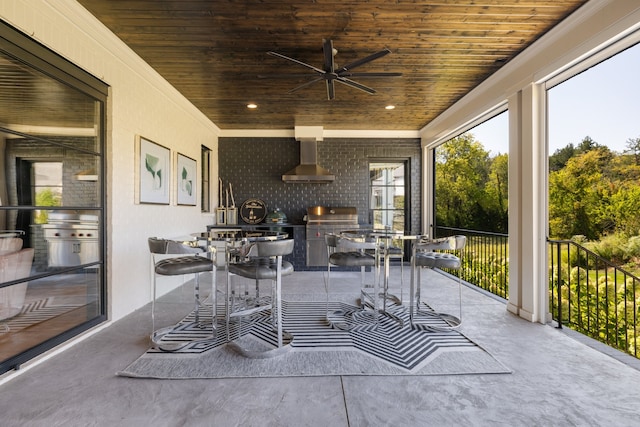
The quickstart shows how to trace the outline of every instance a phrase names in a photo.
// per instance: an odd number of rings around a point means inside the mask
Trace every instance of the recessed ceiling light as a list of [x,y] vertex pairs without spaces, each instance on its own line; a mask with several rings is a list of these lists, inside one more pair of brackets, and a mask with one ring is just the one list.
[[248,105],[247,103],[247,108],[252,109],[256,109],[258,107],[257,104],[253,103],[249,103]]
[[393,105],[389,105],[385,106],[385,109],[390,110],[396,109],[395,108],[395,106]]

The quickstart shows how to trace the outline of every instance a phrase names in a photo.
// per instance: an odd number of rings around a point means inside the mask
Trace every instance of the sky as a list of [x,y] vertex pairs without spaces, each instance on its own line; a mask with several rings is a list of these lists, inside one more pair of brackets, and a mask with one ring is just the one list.
[[[599,144],[604,145],[617,152],[625,151],[627,140],[640,138],[640,77],[640,45],[636,45],[568,80],[550,89],[548,93],[549,139],[549,154],[571,143],[577,146],[587,135]],[[502,153],[508,153],[508,114],[504,113],[470,130],[476,139],[482,143],[492,156]]]

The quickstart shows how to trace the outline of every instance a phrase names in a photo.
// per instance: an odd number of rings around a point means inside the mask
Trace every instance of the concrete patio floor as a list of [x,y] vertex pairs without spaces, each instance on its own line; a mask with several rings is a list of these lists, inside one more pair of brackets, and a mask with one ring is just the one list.
[[[529,323],[507,312],[505,302],[463,286],[463,323],[461,331],[512,370],[512,374],[429,376],[345,376],[195,380],[159,380],[116,377],[115,373],[128,365],[148,348],[148,336],[151,326],[149,305],[91,335],[65,350],[0,378],[0,426],[217,426],[527,426],[637,426],[640,418],[640,364],[638,360],[549,325]],[[428,271],[423,274],[423,295],[436,310],[457,313],[457,282],[437,272]],[[323,272],[297,272],[283,279],[284,294],[323,294]],[[191,307],[191,284],[187,284],[163,298],[163,321],[169,322],[180,319]],[[334,274],[336,296],[353,294],[358,288],[359,274],[344,272]],[[392,267],[392,290],[398,293],[399,268]],[[219,272],[218,287],[223,288],[225,273]],[[409,273],[405,268],[405,297],[408,287]]]

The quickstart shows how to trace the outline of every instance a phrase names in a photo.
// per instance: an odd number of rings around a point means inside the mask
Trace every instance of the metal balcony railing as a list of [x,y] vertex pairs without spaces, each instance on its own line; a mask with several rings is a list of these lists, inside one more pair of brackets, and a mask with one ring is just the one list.
[[571,240],[549,240],[549,277],[550,307],[553,317],[557,321],[559,328],[563,325],[624,352],[639,358],[639,348],[640,340],[638,336],[640,299],[640,279],[617,265]]
[[[549,240],[549,296],[551,315],[560,327],[565,326],[640,359],[640,278],[571,240]],[[508,235],[448,227],[436,227],[436,238],[459,234],[467,236],[467,244],[462,254],[462,269],[446,271],[473,285],[504,298],[508,298]]]
[[455,276],[459,275],[463,280],[489,292],[504,298],[508,298],[508,234],[494,233],[448,227],[436,227],[436,237],[445,237],[458,234],[467,236],[467,243],[462,254],[462,268],[458,270],[446,271]]

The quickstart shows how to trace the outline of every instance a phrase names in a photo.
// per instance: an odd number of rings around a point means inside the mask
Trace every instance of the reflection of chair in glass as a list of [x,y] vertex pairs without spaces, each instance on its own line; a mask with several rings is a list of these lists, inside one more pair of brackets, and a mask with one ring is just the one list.
[[[0,283],[8,282],[28,277],[31,273],[32,262],[34,255],[34,248],[28,248],[22,249],[23,244],[23,240],[17,236],[19,232],[3,232],[0,235]],[[0,320],[6,319],[19,314],[23,306],[28,286],[28,282],[22,282],[6,287],[0,289]]]
[[[373,317],[377,322],[378,304],[378,298],[374,297],[378,294],[379,279],[378,246],[375,240],[360,238],[348,238],[328,233],[325,236],[325,242],[327,246],[328,256],[326,285],[327,301],[327,320],[330,325],[343,329],[347,329],[351,327],[350,322],[344,318],[345,313],[341,310],[332,312],[329,311],[328,303],[331,284],[331,267],[360,267],[361,275],[361,309],[369,308],[373,309]],[[373,294],[369,294],[365,288],[372,286],[365,283],[365,272],[367,267],[372,268],[373,278],[373,285],[374,290]]]
[[[459,317],[444,313],[439,313],[429,309],[422,309],[420,296],[421,278],[420,272],[423,267],[430,268],[439,268],[460,270],[461,266],[461,258],[451,252],[456,252],[460,254],[466,244],[466,237],[460,235],[430,240],[423,240],[414,242],[411,264],[412,268],[410,291],[410,322],[413,328],[417,322],[416,316],[422,316],[422,319],[437,318],[444,321],[445,325],[433,323],[423,325],[426,329],[437,330],[450,330],[459,327],[462,321],[461,278],[458,274],[459,310]],[[417,290],[414,285],[414,278],[417,274]]]
[[[203,249],[168,240],[153,237],[148,239],[149,246],[152,257],[153,296],[152,303],[152,328],[151,341],[156,348],[166,351],[175,351],[193,342],[209,340],[215,336],[216,302],[216,289],[213,285],[211,290],[212,320],[209,327],[202,321],[200,310],[203,304],[200,299],[200,290],[199,273],[206,272],[212,272],[215,285],[216,264],[209,258],[201,256]],[[194,318],[193,322],[179,324],[155,330],[155,311],[157,287],[157,276],[175,276],[195,273],[194,294],[195,299]],[[195,334],[198,338],[190,338],[186,335],[172,339],[166,335],[179,330],[183,331],[204,330],[207,334]],[[166,255],[175,255],[170,258]]]
[[[286,255],[292,253],[294,246],[294,239],[248,242],[243,246],[234,246],[227,249],[227,265],[226,325],[227,341],[235,350],[248,357],[262,358],[275,356],[290,348],[288,344],[293,338],[283,330],[282,319],[282,284],[281,280],[282,276],[291,275],[294,270],[291,263],[282,259]],[[242,318],[270,309],[272,325],[277,334],[275,348],[262,348],[255,350],[248,349],[235,341],[242,336]],[[238,276],[255,280],[255,293],[251,296],[248,288],[238,290],[231,280],[232,275]],[[261,297],[259,293],[259,280],[272,280],[271,297]],[[231,319],[237,320],[237,333],[233,338],[231,331]]]

